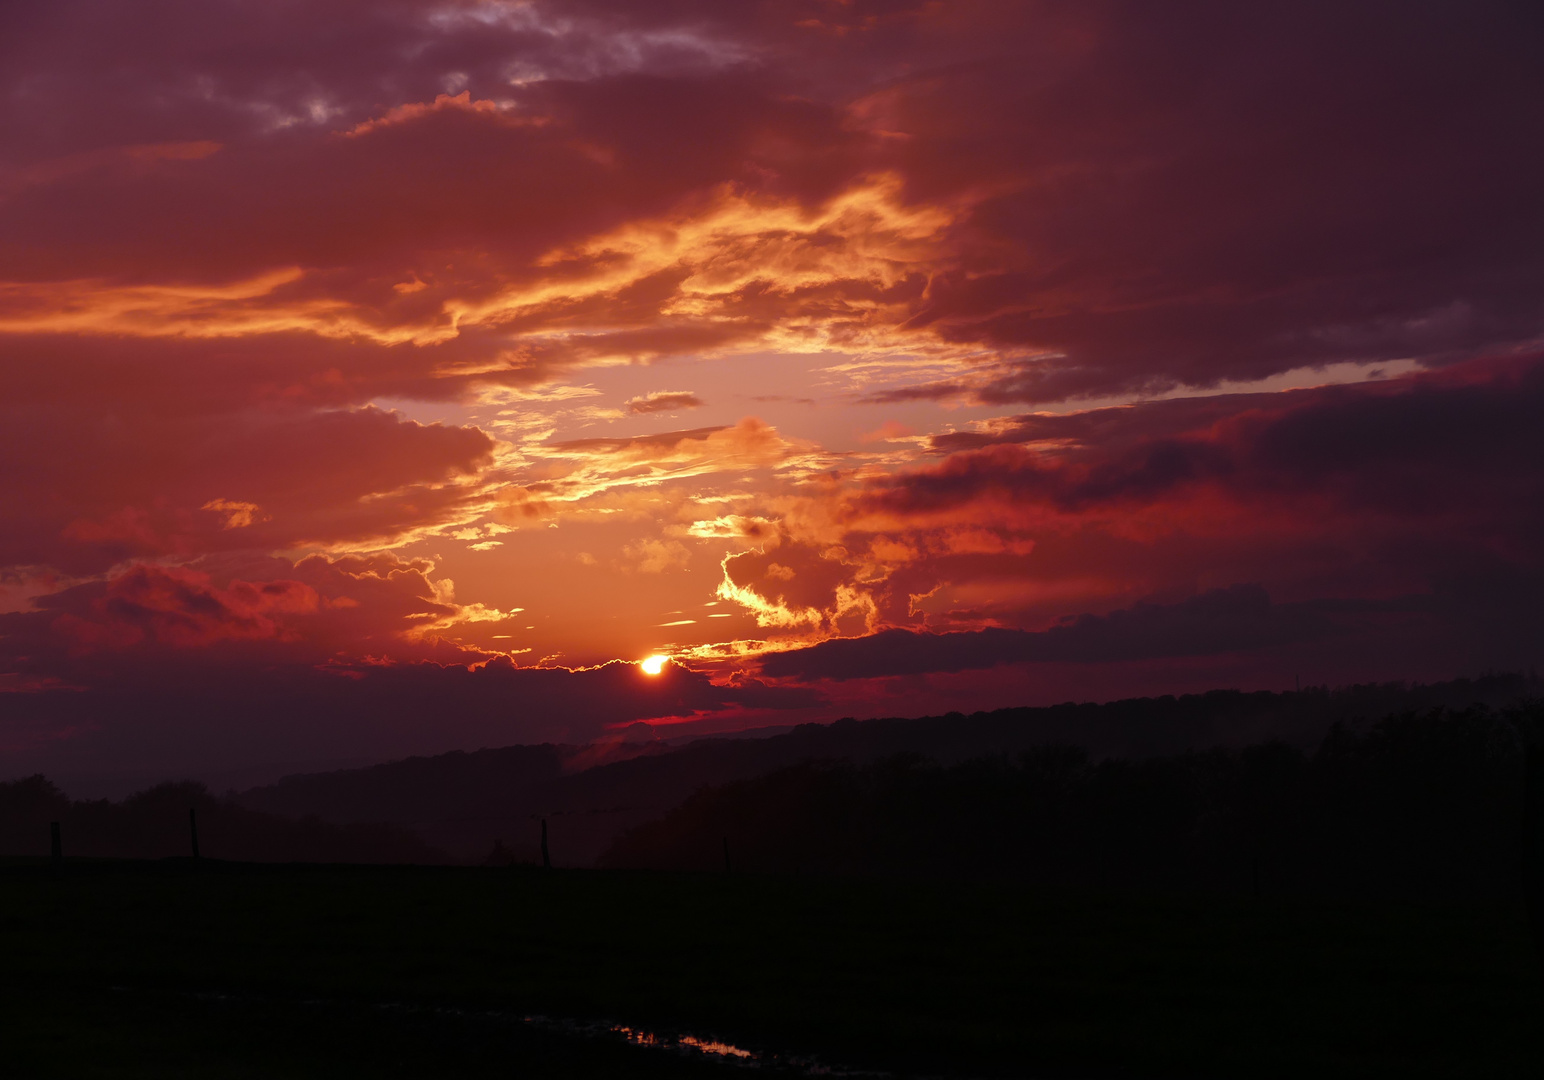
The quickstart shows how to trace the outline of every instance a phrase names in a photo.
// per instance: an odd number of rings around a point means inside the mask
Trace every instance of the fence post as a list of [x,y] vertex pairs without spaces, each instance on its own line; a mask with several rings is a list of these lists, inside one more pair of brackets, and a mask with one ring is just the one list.
[[1525,902],[1540,967],[1544,972],[1544,745],[1525,746],[1525,782],[1523,836],[1524,841],[1523,868]]
[[189,812],[189,822],[192,857],[196,860],[200,859],[198,832],[196,818],[196,809],[190,807]]
[[724,836],[722,840],[724,867],[725,874],[731,873],[731,864],[728,837]]
[[53,820],[50,824],[51,840],[51,856],[56,867],[62,862],[62,850],[61,823]]
[[544,869],[551,869],[551,864],[548,846],[548,836],[547,823],[544,816],[541,820],[541,848],[542,860]]

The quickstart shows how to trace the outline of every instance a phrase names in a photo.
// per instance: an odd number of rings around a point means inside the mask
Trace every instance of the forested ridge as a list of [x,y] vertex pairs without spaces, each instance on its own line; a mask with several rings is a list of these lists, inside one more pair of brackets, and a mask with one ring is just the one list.
[[1402,713],[1359,728],[1339,723],[1309,752],[1279,741],[1140,759],[1096,759],[1081,747],[1057,746],[942,765],[911,752],[863,764],[815,759],[751,779],[703,788],[664,818],[628,832],[601,859],[603,866],[742,870],[756,872],[1012,878],[1054,885],[1218,890],[1235,893],[1393,895],[1439,898],[1515,895],[1524,875],[1525,801],[1528,747],[1538,745],[1542,717],[1537,703],[1500,709],[1483,706]]

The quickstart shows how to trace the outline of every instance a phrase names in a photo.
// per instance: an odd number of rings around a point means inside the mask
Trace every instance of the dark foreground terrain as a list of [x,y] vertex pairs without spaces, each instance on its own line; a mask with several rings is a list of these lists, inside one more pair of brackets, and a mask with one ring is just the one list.
[[[827,1066],[911,1076],[1537,1077],[1544,1063],[1544,993],[1522,909],[1497,902],[1439,906],[1056,892],[1010,884],[508,868],[273,866],[183,861],[10,861],[0,864],[0,1046],[7,1077],[672,1076],[812,1074],[811,1058]],[[667,1045],[678,1035],[730,1044],[757,1057],[675,1051]]]

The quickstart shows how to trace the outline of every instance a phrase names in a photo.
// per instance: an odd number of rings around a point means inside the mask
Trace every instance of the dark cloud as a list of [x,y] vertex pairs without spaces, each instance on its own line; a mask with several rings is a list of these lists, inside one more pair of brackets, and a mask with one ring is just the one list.
[[5,614],[0,640],[0,666],[39,678],[51,677],[84,687],[138,679],[140,671],[180,671],[185,678],[200,664],[331,665],[362,653],[408,660],[480,662],[490,655],[423,633],[433,623],[447,629],[469,614],[433,576],[434,564],[383,553],[291,560],[239,552],[205,557],[183,565],[140,564],[38,597],[32,609]]
[[[785,534],[780,544],[725,560],[726,583],[750,606],[777,600],[829,634],[840,602],[874,626],[939,631],[982,626],[1044,626],[1078,602],[1084,610],[1120,607],[1142,596],[1186,594],[1220,580],[1258,581],[1275,596],[1374,605],[1398,596],[1427,598],[1413,607],[1389,610],[1346,655],[1366,655],[1410,634],[1424,635],[1423,655],[1484,667],[1479,655],[1507,656],[1511,665],[1536,663],[1541,645],[1523,600],[1504,604],[1504,596],[1533,597],[1544,559],[1544,433],[1529,418],[1544,410],[1544,366],[1535,355],[1480,361],[1404,378],[1298,391],[1169,400],[1065,414],[1029,414],[931,438],[936,463],[856,479],[810,501],[792,520],[843,523],[844,533]],[[1021,657],[1020,630],[1004,629],[950,639],[958,655],[996,656],[994,640]],[[907,658],[906,639],[893,633],[872,648]],[[865,645],[842,643],[830,647],[862,655]]]
[[766,676],[838,680],[981,669],[1009,663],[1043,662],[1110,663],[1158,658],[1216,655],[1315,640],[1334,632],[1333,626],[1320,611],[1301,605],[1274,605],[1259,585],[1236,585],[1169,605],[1146,603],[1105,615],[1085,614],[1041,632],[995,628],[950,634],[933,634],[894,629],[862,638],[830,640],[807,648],[767,655],[761,662]]
[[1522,179],[1541,165],[1541,75],[1526,58],[1540,41],[1541,19],[1516,4],[1402,7],[1309,4],[1247,13],[1224,5],[1195,4],[1178,13],[1136,5],[1110,9],[1091,48],[1048,80],[1023,79],[990,68],[919,87],[906,104],[938,122],[970,100],[989,113],[973,130],[998,136],[990,149],[955,133],[948,161],[1037,177],[1035,196],[1007,195],[980,208],[975,222],[1021,245],[1022,266],[975,266],[934,279],[928,307],[916,316],[954,334],[1039,353],[1043,359],[988,369],[976,386],[985,401],[1029,401],[1255,377],[1306,363],[1416,355],[1438,359],[1538,335],[1540,310],[1529,288],[1544,222]]
[[66,613],[53,622],[53,629],[70,640],[72,649],[83,650],[135,644],[148,638],[162,644],[191,647],[229,639],[253,639],[277,637],[285,633],[280,614],[314,612],[319,604],[316,591],[298,580],[280,580],[257,583],[236,580],[224,589],[212,586],[207,575],[184,569],[141,565],[108,582],[84,618]]
[[934,450],[950,452],[941,464],[876,481],[854,501],[855,512],[934,513],[992,497],[1039,503],[1072,513],[1101,506],[1152,504],[1188,487],[1210,486],[1236,499],[1332,501],[1337,514],[1379,511],[1420,518],[1459,513],[1475,525],[1509,519],[1517,528],[1535,528],[1543,477],[1536,463],[1544,459],[1544,430],[1530,419],[1544,406],[1544,362],[1525,356],[1510,363],[1478,363],[1446,374],[1303,391],[1154,403],[1062,416],[1025,416],[989,432],[944,434],[931,440]]

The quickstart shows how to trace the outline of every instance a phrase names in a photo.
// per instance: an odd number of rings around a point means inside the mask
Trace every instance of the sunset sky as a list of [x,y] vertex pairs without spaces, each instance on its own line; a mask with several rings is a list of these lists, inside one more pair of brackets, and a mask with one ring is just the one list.
[[[1544,656],[1544,24],[1536,3],[708,2],[52,0],[0,8],[0,773],[180,775],[614,736],[645,720],[663,735],[1201,690],[1454,677],[1536,666]],[[674,660],[652,677],[638,663],[655,653]]]

